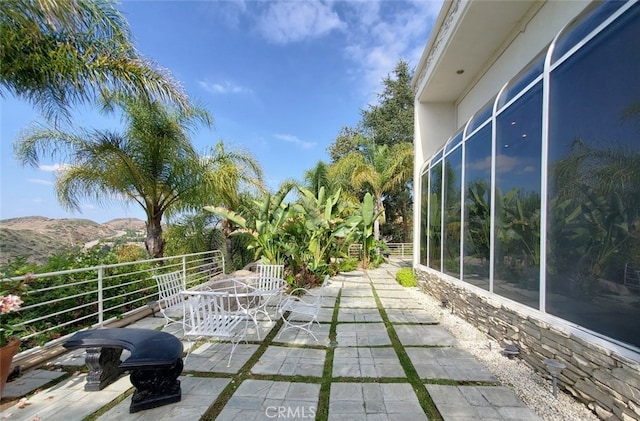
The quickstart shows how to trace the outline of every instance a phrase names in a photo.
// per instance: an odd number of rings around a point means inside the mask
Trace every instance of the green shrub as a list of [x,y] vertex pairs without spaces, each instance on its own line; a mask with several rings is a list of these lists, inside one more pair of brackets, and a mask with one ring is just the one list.
[[337,268],[339,272],[350,272],[356,270],[358,266],[358,260],[355,258],[344,258],[346,259],[341,259],[338,264]]
[[414,274],[411,268],[403,268],[398,271],[396,275],[396,279],[402,286],[407,287],[413,287],[417,286],[417,282]]

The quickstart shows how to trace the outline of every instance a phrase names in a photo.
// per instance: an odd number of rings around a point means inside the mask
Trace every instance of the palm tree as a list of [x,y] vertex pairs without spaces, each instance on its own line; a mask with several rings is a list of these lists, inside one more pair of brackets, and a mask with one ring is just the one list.
[[0,8],[0,95],[4,96],[5,91],[28,101],[48,117],[67,116],[71,105],[94,100],[109,92],[120,92],[128,95],[141,94],[148,100],[172,101],[181,108],[189,108],[189,103],[186,95],[167,70],[141,57],[132,44],[128,23],[116,8],[114,0],[1,0]]
[[413,147],[411,143],[401,142],[390,146],[370,143],[364,148],[364,152],[357,151],[349,153],[334,164],[331,169],[331,177],[342,181],[343,187],[352,191],[363,188],[372,193],[374,200],[374,214],[379,215],[374,222],[374,240],[380,240],[380,223],[384,223],[385,216],[384,197],[395,188],[402,186],[411,179],[413,171]]
[[[217,187],[217,200],[210,198],[208,202],[235,211],[239,209],[244,196],[264,193],[265,189],[262,170],[259,164],[249,152],[229,150],[225,149],[224,143],[220,140],[205,159],[210,168]],[[231,250],[232,252],[231,235],[233,228],[232,223],[227,217],[222,217],[221,221],[223,234],[226,242],[226,257],[228,262],[232,262]]]
[[192,146],[189,135],[200,123],[211,126],[211,118],[205,110],[198,108],[175,110],[157,102],[151,102],[139,97],[115,97],[115,104],[121,107],[127,128],[124,133],[82,130],[78,132],[65,131],[52,125],[31,128],[16,141],[15,150],[17,157],[24,164],[37,165],[41,154],[57,155],[66,153],[71,162],[58,173],[55,186],[59,202],[69,210],[79,210],[80,198],[86,197],[102,205],[113,200],[123,200],[137,204],[145,210],[147,235],[145,241],[147,252],[154,257],[162,257],[164,248],[161,223],[164,215],[198,208],[216,194],[219,177],[211,171],[207,160],[201,159]]

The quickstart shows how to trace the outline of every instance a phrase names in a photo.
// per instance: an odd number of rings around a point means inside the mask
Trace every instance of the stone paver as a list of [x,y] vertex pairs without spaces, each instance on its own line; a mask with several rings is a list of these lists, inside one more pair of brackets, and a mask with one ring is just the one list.
[[326,353],[326,350],[314,349],[294,348],[278,346],[270,346],[261,357],[251,370],[252,374],[267,374],[309,376],[322,377]]
[[391,345],[391,341],[388,335],[385,327],[383,323],[343,323],[338,325],[336,330],[338,346],[341,347],[366,346],[372,346]]
[[383,419],[388,420],[428,420],[410,384],[404,383],[379,384],[375,383],[332,383],[330,398],[329,420]]
[[99,392],[87,392],[83,390],[86,380],[86,374],[78,374],[62,381],[54,386],[34,394],[28,399],[29,405],[22,409],[12,407],[0,413],[0,419],[23,420],[32,420],[37,419],[51,421],[59,421],[80,420],[97,411],[132,387],[128,376],[122,377]]
[[377,305],[375,300],[372,295],[371,297],[347,297],[341,298],[340,307],[343,308],[360,308],[377,309]]
[[451,386],[427,384],[427,389],[443,418],[448,421],[463,421],[473,419],[512,420],[539,420],[540,418],[518,398],[512,390],[503,386]]
[[258,345],[241,343],[238,344],[233,354],[229,367],[226,366],[229,364],[229,356],[232,347],[231,343],[210,342],[206,342],[189,353],[184,362],[184,370],[202,372],[238,373],[240,369],[258,349]]
[[477,381],[496,382],[499,380],[494,376],[477,360],[469,353],[463,350],[452,348],[422,348],[406,347],[405,349],[417,372],[421,379],[442,379],[458,381]]
[[314,419],[317,410],[320,388],[319,384],[298,383],[257,380],[245,380],[237,389],[222,411],[216,419],[220,421],[252,420],[287,419]]
[[330,325],[325,323],[318,324],[314,323],[311,330],[318,340],[317,341],[308,333],[300,329],[294,328],[290,328],[282,331],[282,327],[280,331],[273,340],[274,342],[292,345],[323,346],[329,346],[329,337]]
[[436,324],[437,320],[430,314],[426,311],[418,309],[386,309],[387,316],[390,322],[396,324],[408,323],[417,324]]
[[[13,381],[8,383],[4,389],[2,395],[3,398],[14,398],[24,396],[33,390],[38,389],[50,382],[65,375],[65,372],[36,369],[37,370],[30,370]],[[84,365],[84,357],[82,360]]]
[[[100,392],[84,392],[86,374],[77,374],[31,396],[26,409],[8,408],[0,413],[0,419],[33,419],[69,421],[88,417],[115,401],[120,400],[97,419],[148,420],[198,419],[217,410],[212,405],[229,384],[241,381],[219,413],[215,413],[217,420],[315,419],[325,368],[329,368],[332,379],[328,407],[322,408],[331,420],[427,420],[413,387],[424,387],[421,393],[429,393],[438,411],[448,421],[477,419],[496,420],[537,420],[535,413],[521,402],[510,388],[501,386],[495,377],[469,353],[458,348],[455,339],[437,323],[436,316],[424,310],[394,278],[399,266],[385,263],[379,269],[339,274],[332,279],[324,297],[318,318],[320,322],[311,328],[318,341],[306,332],[294,328],[273,334],[277,319],[275,308],[270,311],[273,322],[263,317],[256,328],[252,323],[245,340],[239,344],[228,368],[227,364],[231,345],[228,341],[183,342],[188,353],[181,378],[182,398],[180,402],[132,414],[128,413],[133,389],[127,374]],[[63,372],[59,371],[33,370],[7,385],[7,392],[22,387],[33,390],[37,381],[47,383]],[[130,327],[154,329],[160,328],[179,337],[183,335],[180,324],[165,325],[163,317],[146,317]],[[49,368],[84,366],[84,349],[62,354],[44,367]],[[397,356],[402,346],[415,370],[406,371]],[[392,344],[387,328],[394,331],[401,344]],[[335,343],[328,339],[333,325],[336,334]],[[483,381],[483,386],[456,385]],[[335,313],[336,297],[340,297],[339,309]],[[375,295],[384,308],[383,313],[378,307]],[[260,347],[268,336],[272,342]],[[434,384],[442,380],[452,384]],[[243,377],[237,376],[244,366]],[[24,395],[24,389],[15,394]]]
[[353,348],[337,348],[334,353],[333,370],[333,377],[376,377],[380,378],[391,377],[405,377],[405,373],[400,363],[396,353],[392,347],[384,348],[371,348],[355,347]]
[[343,299],[347,297],[373,297],[373,290],[371,287],[362,285],[355,284],[351,284],[343,287],[341,297]]
[[400,342],[405,346],[417,345],[436,346],[455,346],[457,342],[453,336],[445,329],[439,326],[427,325],[403,325],[399,324],[394,326]]
[[219,395],[231,380],[219,378],[199,378],[188,376],[182,376],[178,379],[181,381],[182,397],[179,404],[163,406],[130,414],[129,409],[131,402],[131,396],[119,403],[114,407],[98,418],[98,420],[108,421],[116,419],[120,421],[135,421],[152,420],[156,421],[189,420],[199,419],[205,412],[211,404]]
[[383,320],[378,309],[358,309],[344,308],[340,307],[338,315],[338,323],[353,322],[382,322]]
[[381,305],[386,309],[419,309],[421,308],[420,304],[413,300],[406,298],[398,298],[380,297]]

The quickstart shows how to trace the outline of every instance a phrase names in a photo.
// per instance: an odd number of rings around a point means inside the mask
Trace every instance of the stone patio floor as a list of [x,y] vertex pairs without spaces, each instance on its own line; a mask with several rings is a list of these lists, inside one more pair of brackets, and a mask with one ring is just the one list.
[[[318,342],[305,332],[290,328],[278,336],[281,322],[264,320],[259,323],[261,341],[254,328],[247,343],[238,344],[229,368],[227,362],[231,344],[219,342],[199,342],[186,359],[181,378],[182,398],[180,402],[130,414],[129,409],[133,389],[127,374],[99,392],[85,392],[84,349],[69,352],[48,363],[45,368],[29,371],[7,385],[4,397],[26,397],[28,405],[21,409],[16,404],[0,412],[0,419],[53,421],[92,420],[262,420],[285,419],[351,420],[538,420],[536,414],[521,401],[509,387],[504,386],[473,356],[456,346],[456,340],[395,281],[395,274],[400,267],[399,262],[389,262],[374,270],[345,273],[332,277],[319,319],[321,325],[312,327]],[[146,317],[130,327],[162,329],[181,337],[182,333],[179,324],[163,327],[164,318]],[[186,350],[192,343],[183,340]]]

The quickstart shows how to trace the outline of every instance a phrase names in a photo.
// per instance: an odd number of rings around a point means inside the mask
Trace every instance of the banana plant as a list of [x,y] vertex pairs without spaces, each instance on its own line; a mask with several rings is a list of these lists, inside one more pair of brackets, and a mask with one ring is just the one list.
[[278,264],[282,262],[283,258],[284,243],[286,242],[284,226],[288,223],[292,215],[290,204],[284,203],[284,199],[291,189],[287,184],[272,196],[269,192],[262,200],[253,200],[246,210],[247,218],[235,211],[223,207],[213,206],[204,206],[205,210],[227,219],[239,227],[230,234],[235,235],[247,234],[251,238],[248,248],[255,251],[255,258],[261,258],[265,263]]
[[[318,191],[317,195],[309,189],[299,187],[300,196],[299,201],[293,207],[294,213],[298,216],[299,228],[294,236],[299,242],[299,253],[302,257],[301,262],[309,272],[324,274],[328,268],[332,257],[337,257],[340,253],[340,246],[345,243],[342,239],[347,235],[341,225],[347,202],[340,200],[342,192],[340,188],[328,195],[323,185]],[[290,248],[296,248],[292,243]]]
[[374,227],[374,222],[380,214],[380,211],[376,212],[372,195],[370,193],[366,193],[361,204],[354,215],[347,219],[346,224],[356,230],[363,247],[363,258],[362,265],[365,270],[369,266],[371,250],[372,252],[375,248]]

